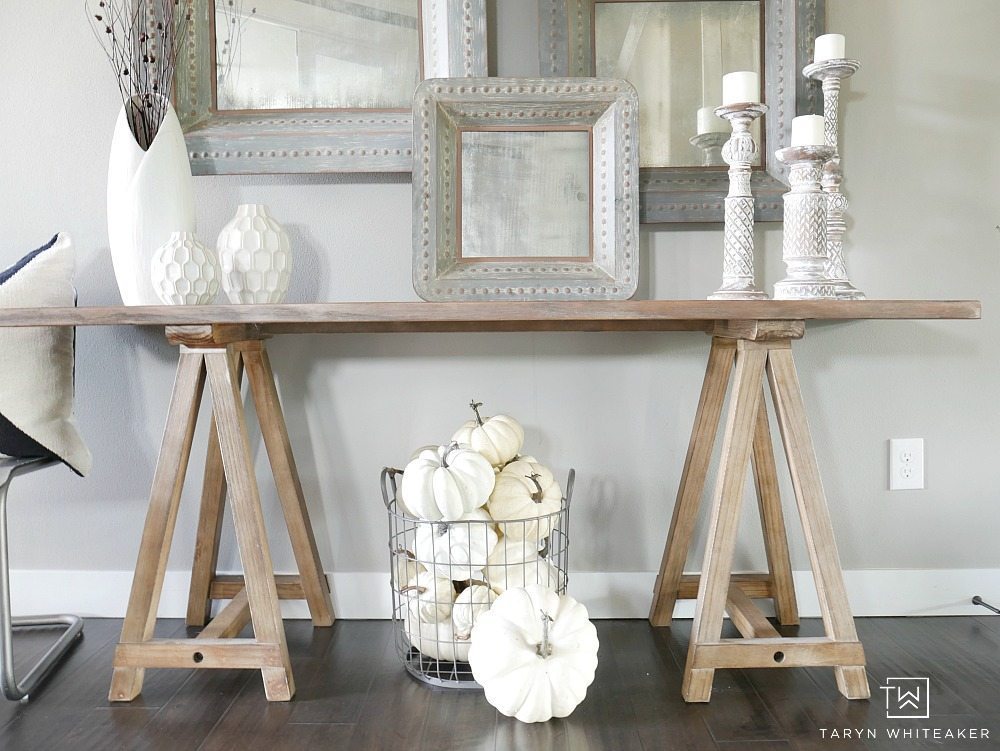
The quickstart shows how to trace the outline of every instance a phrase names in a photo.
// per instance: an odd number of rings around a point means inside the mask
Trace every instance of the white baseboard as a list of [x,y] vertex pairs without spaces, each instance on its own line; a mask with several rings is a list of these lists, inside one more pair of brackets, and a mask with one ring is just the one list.
[[[845,580],[855,616],[988,615],[984,609],[971,605],[972,595],[981,594],[987,601],[1000,602],[1000,569],[908,570],[863,570],[845,571]],[[126,571],[15,570],[11,572],[13,613],[17,614],[68,612],[97,617],[123,617],[133,574]],[[655,576],[653,572],[571,572],[569,592],[587,606],[593,618],[646,618]],[[330,574],[336,616],[348,619],[374,619],[390,617],[388,573],[351,572]],[[160,618],[185,616],[189,573],[169,570],[165,579],[159,611]],[[804,618],[820,615],[811,572],[799,571],[794,573],[800,613]],[[304,602],[286,601],[282,605],[285,616],[291,618],[309,617]],[[674,615],[686,619],[693,616],[693,601],[680,601]]]

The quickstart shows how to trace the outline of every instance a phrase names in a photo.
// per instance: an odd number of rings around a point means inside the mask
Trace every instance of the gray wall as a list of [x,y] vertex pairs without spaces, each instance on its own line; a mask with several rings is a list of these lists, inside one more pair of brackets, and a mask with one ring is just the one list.
[[[829,3],[828,28],[847,34],[850,53],[865,64],[846,91],[845,165],[852,204],[849,259],[853,279],[874,298],[982,298],[986,315],[982,322],[900,322],[815,325],[796,350],[845,568],[998,568],[1000,407],[995,306],[1000,300],[1000,208],[997,197],[1000,46],[995,43],[1000,4],[992,0],[951,2],[945,15],[936,0],[838,0]],[[385,522],[376,484],[381,466],[404,462],[413,447],[450,436],[472,396],[526,424],[528,449],[563,471],[578,469],[572,560],[575,571],[651,571],[658,565],[709,342],[702,335],[525,334],[286,337],[271,347],[324,562],[336,571],[384,571]],[[80,305],[119,303],[107,248],[105,194],[107,155],[118,105],[111,77],[77,4],[19,2],[17,15],[0,30],[0,206],[4,207],[0,262],[8,264],[61,229],[77,241]],[[134,564],[176,356],[157,333],[127,329],[81,329],[78,334],[77,415],[95,456],[93,475],[82,480],[62,469],[24,482],[11,507],[15,569],[129,570]],[[407,177],[197,177],[198,231],[210,241],[242,201],[265,202],[291,232],[296,269],[288,301],[414,300],[410,279],[410,187]],[[644,231],[643,296],[700,299],[720,280],[721,234],[719,226],[676,226]],[[889,493],[886,489],[886,438],[926,437],[927,490]],[[500,13],[501,72],[522,73],[535,48],[512,4]],[[179,570],[190,564],[197,490],[187,490],[170,567]],[[759,228],[759,267],[768,286],[781,277],[779,224]],[[736,558],[740,568],[762,564],[762,548],[749,533]],[[287,570],[293,564],[284,536],[275,536],[276,566]],[[200,475],[205,429],[199,431],[192,476]],[[270,520],[279,520],[273,489],[263,485]],[[222,566],[235,569],[239,561],[227,542]],[[808,566],[801,546],[793,544],[796,569]]]

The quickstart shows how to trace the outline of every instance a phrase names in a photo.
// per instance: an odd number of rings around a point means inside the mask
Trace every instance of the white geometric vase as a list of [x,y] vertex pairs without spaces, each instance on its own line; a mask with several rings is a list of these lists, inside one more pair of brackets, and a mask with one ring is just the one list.
[[220,284],[219,262],[214,251],[197,241],[193,232],[173,232],[167,242],[158,248],[153,257],[151,267],[151,281],[159,300],[168,305],[199,305],[212,303],[218,295]]
[[115,273],[124,305],[155,305],[160,303],[151,283],[151,262],[154,252],[176,231],[194,232],[195,228],[193,184],[187,150],[180,125],[172,106],[168,106],[165,116],[149,149],[144,151],[137,143],[128,124],[127,114],[123,106],[116,123],[110,154],[107,194],[109,244]]
[[243,204],[238,207],[235,217],[220,232],[217,245],[222,275],[222,287],[231,303],[252,304],[280,303],[288,291],[291,267],[291,250],[288,234],[262,204]]

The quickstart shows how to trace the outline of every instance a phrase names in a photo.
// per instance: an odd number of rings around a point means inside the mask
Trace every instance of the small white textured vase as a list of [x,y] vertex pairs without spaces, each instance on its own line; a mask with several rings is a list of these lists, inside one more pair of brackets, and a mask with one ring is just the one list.
[[218,295],[220,284],[219,262],[214,251],[199,242],[192,232],[173,232],[167,242],[156,250],[151,263],[151,281],[159,300],[168,305],[199,305],[212,303]]
[[280,303],[288,291],[291,267],[291,249],[288,234],[262,204],[243,204],[238,207],[235,217],[220,232],[217,244],[222,274],[222,286],[230,302],[239,304],[258,303]]
[[173,108],[169,106],[151,146],[143,152],[129,127],[126,109],[121,110],[115,128],[110,152],[107,194],[109,244],[116,278],[123,302],[127,305],[154,305],[160,303],[151,283],[151,260],[155,251],[176,231],[195,231],[193,184],[184,136]]

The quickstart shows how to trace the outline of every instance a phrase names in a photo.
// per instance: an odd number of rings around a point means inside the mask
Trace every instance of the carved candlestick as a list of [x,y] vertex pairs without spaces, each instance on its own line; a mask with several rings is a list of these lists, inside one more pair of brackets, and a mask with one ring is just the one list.
[[722,148],[727,139],[727,134],[719,132],[709,132],[696,135],[690,138],[689,142],[694,146],[702,151],[703,162],[702,166],[721,166],[725,163],[722,157]]
[[722,157],[730,166],[729,172],[730,186],[725,206],[723,285],[708,299],[766,299],[768,295],[756,287],[754,269],[754,202],[751,189],[752,167],[759,151],[750,132],[752,122],[766,113],[768,107],[761,103],[745,103],[721,106],[714,111],[716,115],[730,121],[733,130],[732,135],[722,148]]
[[775,284],[774,299],[817,299],[837,297],[837,286],[828,273],[829,263],[827,220],[827,197],[821,186],[823,167],[833,154],[832,148],[825,146],[793,146],[776,151],[777,158],[790,167],[790,180],[791,190],[784,195],[783,258],[787,270],[785,279]]
[[839,147],[839,97],[842,81],[853,75],[860,67],[859,61],[846,59],[833,59],[810,64],[802,70],[806,77],[821,81],[824,98],[824,107],[826,144],[834,150],[833,155],[824,167],[821,184],[828,197],[827,214],[827,223],[830,263],[828,274],[834,281],[839,299],[865,299],[865,295],[853,286],[848,277],[844,252],[844,237],[847,227],[845,217],[849,202],[841,189],[843,177]]

